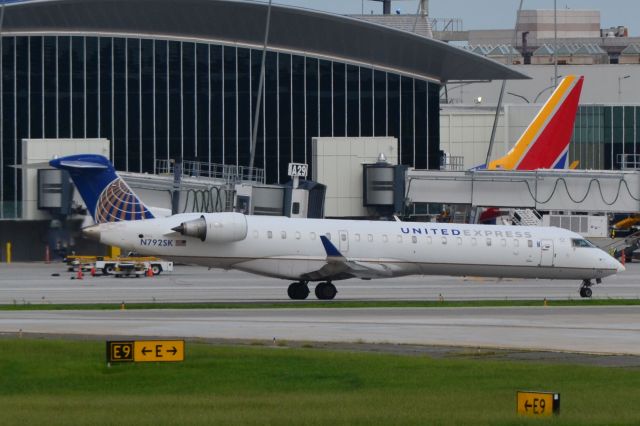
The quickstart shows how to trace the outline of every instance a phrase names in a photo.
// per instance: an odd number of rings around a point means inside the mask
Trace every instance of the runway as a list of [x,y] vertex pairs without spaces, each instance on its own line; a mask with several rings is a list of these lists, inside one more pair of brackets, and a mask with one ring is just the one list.
[[[117,278],[100,276],[94,277],[87,276],[82,280],[72,280],[74,274],[67,272],[64,264],[29,263],[25,264],[0,264],[0,304],[96,303],[145,302],[232,302],[277,301],[297,303],[289,300],[286,294],[287,281],[256,276],[237,271],[208,270],[202,267],[176,266],[175,273],[165,273],[153,278]],[[436,276],[413,276],[408,277],[365,281],[352,279],[335,283],[338,288],[337,300],[436,300],[441,297],[446,300],[519,299],[578,299],[579,282],[560,280],[506,280]],[[640,298],[640,264],[627,264],[627,271],[605,279],[603,284],[594,287],[594,298]]]
[[352,309],[275,309],[92,311],[0,311],[0,331],[4,333],[32,333],[98,335],[107,337],[124,336],[145,336],[238,339],[266,341],[292,340],[300,341],[382,343],[481,347],[636,355],[640,355],[640,308],[634,307],[541,307],[529,308],[374,308]]

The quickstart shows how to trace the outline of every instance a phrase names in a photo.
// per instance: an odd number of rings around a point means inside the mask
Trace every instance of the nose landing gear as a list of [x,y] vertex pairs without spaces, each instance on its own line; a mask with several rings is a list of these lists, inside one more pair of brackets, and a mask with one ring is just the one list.
[[[590,281],[592,280],[584,279],[579,290],[579,293],[582,298],[591,298],[592,296],[592,290],[591,288],[594,284]],[[596,278],[596,284],[600,284],[602,282],[600,278]]]

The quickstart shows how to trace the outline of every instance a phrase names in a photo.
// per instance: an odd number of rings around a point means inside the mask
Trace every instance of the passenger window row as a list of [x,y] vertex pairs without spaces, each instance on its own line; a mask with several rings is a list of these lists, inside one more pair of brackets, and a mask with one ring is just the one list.
[[[574,240],[572,245],[580,247],[588,247],[592,245],[584,240]],[[451,242],[455,241],[458,246],[464,245],[462,237],[451,237]],[[356,242],[364,241],[364,237],[361,238],[361,234],[355,232],[352,239]],[[510,245],[514,248],[518,248],[520,244],[519,239],[512,239]],[[487,237],[484,242],[488,248],[493,245],[493,238]],[[442,236],[440,240],[441,245],[447,245],[450,237]],[[507,239],[501,238],[498,243],[502,247],[507,247],[508,243]],[[340,233],[340,240],[344,242],[348,242],[348,237],[347,233]],[[366,234],[366,242],[374,242],[374,234]],[[387,234],[382,234],[381,238],[383,243],[389,243],[389,238]],[[316,232],[309,232],[309,240],[316,240],[317,236]],[[401,244],[404,240],[403,235],[397,234],[396,239],[397,243]],[[296,240],[302,239],[302,233],[296,230],[294,234]],[[411,239],[411,243],[418,244],[418,236],[412,234]],[[429,245],[433,244],[433,238],[426,235],[425,242]],[[477,246],[478,242],[477,238],[471,236],[471,246]],[[287,231],[280,231],[280,239],[287,239]],[[273,231],[266,231],[266,235],[267,239],[273,239]],[[259,239],[259,231],[253,230],[253,239]],[[529,239],[526,247],[533,248],[533,240]],[[331,241],[331,232],[324,235]]]

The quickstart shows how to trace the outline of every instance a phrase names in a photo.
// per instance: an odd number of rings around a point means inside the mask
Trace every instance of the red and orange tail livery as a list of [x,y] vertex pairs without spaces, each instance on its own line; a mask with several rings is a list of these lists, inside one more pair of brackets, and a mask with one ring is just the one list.
[[583,76],[568,75],[563,79],[512,149],[503,157],[490,162],[486,168],[490,170],[530,170],[555,168],[560,169],[566,168],[569,144],[573,133],[575,119],[584,78]]

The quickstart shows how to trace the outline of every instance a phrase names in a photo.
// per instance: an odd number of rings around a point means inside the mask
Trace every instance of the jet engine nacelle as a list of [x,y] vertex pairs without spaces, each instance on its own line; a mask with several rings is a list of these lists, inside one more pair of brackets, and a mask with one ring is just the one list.
[[198,238],[203,242],[218,243],[222,243],[240,241],[247,237],[248,227],[245,215],[238,213],[215,213],[213,214],[203,214],[200,218],[184,222],[172,229],[183,235]]

